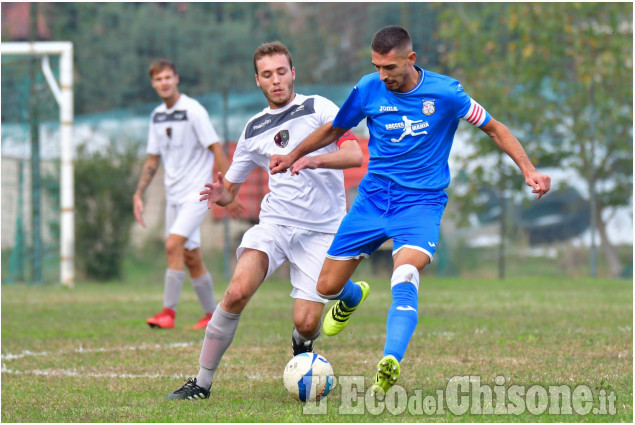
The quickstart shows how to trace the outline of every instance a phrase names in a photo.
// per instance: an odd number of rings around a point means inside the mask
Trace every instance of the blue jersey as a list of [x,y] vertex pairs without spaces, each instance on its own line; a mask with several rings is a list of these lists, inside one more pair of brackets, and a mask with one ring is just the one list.
[[333,122],[333,126],[350,129],[366,118],[370,136],[369,145],[370,161],[368,167],[368,173],[383,176],[406,188],[422,190],[440,190],[446,188],[450,182],[448,159],[455,133],[461,118],[476,126],[481,127],[488,123],[491,118],[487,111],[467,95],[459,82],[447,76],[427,71],[415,66],[420,73],[419,81],[413,89],[407,92],[393,92],[387,89],[376,72],[363,77],[349,95]]

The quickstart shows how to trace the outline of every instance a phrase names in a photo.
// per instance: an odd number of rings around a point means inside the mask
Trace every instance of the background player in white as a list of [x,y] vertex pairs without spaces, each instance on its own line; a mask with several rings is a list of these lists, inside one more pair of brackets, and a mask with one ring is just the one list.
[[[207,327],[199,361],[200,367],[198,376],[167,397],[171,399],[192,399],[209,397],[213,377],[224,353],[233,340],[241,313],[251,297],[267,277],[286,261],[290,262],[291,295],[294,299],[293,314],[294,327],[292,340],[294,354],[313,351],[313,341],[319,336],[324,305],[327,301],[316,293],[316,282],[328,248],[341,220],[347,212],[342,169],[361,166],[363,162],[363,154],[355,137],[349,132],[326,144],[312,156],[304,157],[301,164],[308,170],[291,180],[279,175],[269,176],[269,192],[261,203],[260,223],[247,231],[237,251],[238,261],[232,280]],[[210,208],[213,202],[225,206],[234,200],[242,183],[253,169],[259,166],[268,171],[270,156],[290,151],[312,132],[335,117],[338,107],[330,101],[320,96],[305,96],[294,92],[295,71],[288,49],[279,42],[262,44],[254,53],[255,79],[270,106],[249,121],[240,138],[229,170],[225,176],[219,171],[216,183],[206,185],[209,189],[201,192],[202,200],[207,200]]]
[[[378,72],[364,76],[351,92],[334,120],[318,129],[290,154],[271,157],[271,174],[283,172],[290,168],[292,176],[302,167],[297,161],[355,126],[365,117],[370,132],[368,173],[360,183],[355,201],[339,229],[329,250],[318,281],[317,291],[325,297],[339,300],[325,315],[323,329],[327,335],[335,335],[345,327],[351,314],[367,295],[368,290],[348,280],[360,262],[389,238],[393,241],[393,272],[391,280],[392,303],[387,315],[384,357],[379,361],[371,393],[381,398],[400,376],[400,364],[418,321],[419,274],[432,259],[438,242],[440,221],[447,201],[445,189],[450,183],[448,159],[455,132],[461,118],[481,129],[518,165],[527,183],[540,198],[550,190],[550,177],[537,172],[521,145],[505,125],[492,118],[487,111],[467,95],[459,81],[415,66],[416,56],[409,33],[403,27],[391,26],[382,29],[374,35],[371,46],[372,62]],[[394,140],[390,134],[403,128],[402,137]],[[426,121],[415,125],[406,121],[415,119]],[[418,128],[426,128],[424,132],[414,132]]]
[[[208,113],[199,102],[178,91],[179,78],[174,64],[166,59],[159,59],[150,64],[149,71],[152,86],[164,102],[152,112],[147,147],[148,156],[144,164],[137,188],[133,196],[134,217],[145,228],[145,223],[142,217],[144,208],[143,195],[155,174],[162,158],[165,170],[166,210],[166,231],[167,239],[165,245],[168,263],[164,281],[164,307],[162,311],[145,321],[152,327],[173,328],[177,306],[185,277],[185,265],[188,268],[194,289],[205,314],[192,328],[204,329],[212,316],[216,304],[213,293],[212,279],[202,260],[200,250],[200,225],[210,211],[198,201],[198,192],[211,177],[214,162],[223,173],[228,169],[228,160],[222,149],[222,143],[211,123]],[[232,217],[237,217],[242,207],[238,201],[227,207]]]

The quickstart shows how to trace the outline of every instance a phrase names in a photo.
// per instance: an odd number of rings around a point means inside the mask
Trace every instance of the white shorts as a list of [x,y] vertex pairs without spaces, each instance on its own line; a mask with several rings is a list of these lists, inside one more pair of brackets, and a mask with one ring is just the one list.
[[267,253],[269,260],[269,266],[265,279],[269,277],[274,271],[286,261],[290,262],[290,278],[293,288],[289,296],[295,298],[318,302],[327,303],[327,300],[319,296],[316,289],[317,281],[328,249],[334,237],[333,233],[324,233],[288,226],[277,225],[268,223],[261,223],[248,230],[244,235],[240,245],[237,250],[237,259],[241,256],[245,249],[249,248]]
[[185,249],[192,250],[199,248],[201,244],[200,225],[210,212],[207,206],[207,202],[194,201],[189,201],[181,203],[168,203],[166,206],[166,237],[170,234],[180,235],[187,238],[185,245]]

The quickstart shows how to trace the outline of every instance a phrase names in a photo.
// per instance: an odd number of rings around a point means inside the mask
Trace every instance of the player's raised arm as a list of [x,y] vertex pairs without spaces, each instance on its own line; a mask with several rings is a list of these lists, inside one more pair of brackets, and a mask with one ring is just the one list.
[[300,170],[305,169],[327,168],[332,169],[344,169],[358,167],[363,165],[364,156],[357,139],[352,132],[348,131],[336,142],[339,146],[339,150],[325,154],[314,156],[304,156],[296,161],[290,168],[291,175],[298,174]]
[[272,155],[270,159],[270,174],[274,174],[286,172],[298,159],[309,153],[319,149],[340,138],[348,129],[341,128],[332,126],[332,122],[328,122],[317,129],[312,133],[292,151],[286,155]]
[[501,150],[502,150],[517,164],[525,178],[526,184],[534,189],[532,192],[537,194],[537,199],[539,199],[549,191],[551,186],[551,180],[549,176],[544,174],[538,173],[530,160],[521,144],[506,126],[492,118],[489,122],[480,129],[489,135]]

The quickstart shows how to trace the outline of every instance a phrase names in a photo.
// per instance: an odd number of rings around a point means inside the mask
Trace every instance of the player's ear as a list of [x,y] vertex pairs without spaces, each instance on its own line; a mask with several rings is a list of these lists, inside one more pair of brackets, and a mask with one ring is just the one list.
[[258,74],[255,74],[255,80],[258,87],[262,87],[260,85]]
[[292,76],[292,80],[295,80],[295,69],[293,66],[291,69]]
[[416,52],[413,51],[409,53],[407,57],[408,59],[408,64],[411,66],[415,64],[417,55],[416,56]]

